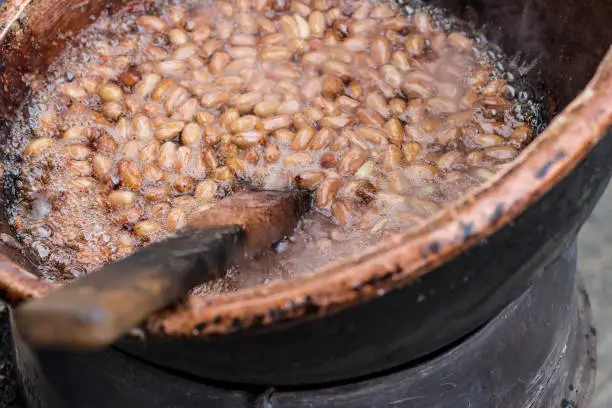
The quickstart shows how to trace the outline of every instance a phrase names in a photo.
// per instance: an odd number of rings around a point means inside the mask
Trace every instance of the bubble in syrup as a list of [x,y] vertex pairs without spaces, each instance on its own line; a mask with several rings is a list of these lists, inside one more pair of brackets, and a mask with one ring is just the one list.
[[93,235],[97,235],[104,232],[104,230],[103,226],[98,223],[96,223],[93,225],[92,232],[95,234]]
[[49,257],[50,253],[50,251],[48,247],[41,242],[40,241],[36,241],[32,243],[31,247],[35,253],[41,260],[45,260]]
[[48,225],[44,224],[40,224],[35,228],[33,232],[37,237],[42,238],[48,238],[51,236],[52,232],[51,228]]
[[474,37],[476,45],[482,45],[487,44],[487,40],[482,33],[480,33]]
[[35,200],[32,204],[32,213],[35,217],[39,218],[43,218],[45,217],[51,212],[52,208],[51,204],[45,199],[41,198]]
[[506,85],[502,87],[501,92],[504,98],[508,100],[513,100],[516,96],[516,91],[514,87],[510,85]]
[[277,254],[281,254],[287,250],[289,245],[289,241],[287,239],[283,239],[275,244],[273,248],[273,249]]
[[524,91],[519,92],[518,97],[519,101],[522,102],[527,102],[529,99],[529,92],[526,90],[522,90]]
[[520,120],[524,120],[524,117],[521,105],[516,105],[515,107],[514,105],[513,111],[514,115]]

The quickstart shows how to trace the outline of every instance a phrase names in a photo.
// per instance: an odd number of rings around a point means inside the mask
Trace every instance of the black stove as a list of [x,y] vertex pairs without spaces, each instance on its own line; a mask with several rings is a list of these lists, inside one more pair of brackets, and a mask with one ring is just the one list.
[[84,356],[39,354],[34,360],[28,350],[18,349],[20,374],[16,374],[10,327],[10,310],[5,305],[0,313],[1,328],[0,345],[0,408],[7,408],[111,408],[135,407],[160,408],[218,407],[231,408],[410,408],[414,407],[443,408],[586,408],[593,391],[596,365],[596,334],[592,324],[588,296],[576,273],[576,246],[572,245],[544,271],[526,292],[480,329],[436,354],[393,370],[346,382],[303,388],[248,387],[207,382],[201,379],[187,378],[132,358],[114,350]]
[[13,358],[11,335],[9,329],[9,313],[5,304],[0,305],[0,408],[23,408],[26,406],[19,394],[18,389]]

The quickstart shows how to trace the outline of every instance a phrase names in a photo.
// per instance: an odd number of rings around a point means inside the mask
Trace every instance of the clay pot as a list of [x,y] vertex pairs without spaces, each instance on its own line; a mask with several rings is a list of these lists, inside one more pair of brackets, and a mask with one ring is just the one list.
[[[460,12],[471,5],[468,15],[499,29],[488,34],[511,55],[520,52],[525,64],[536,62],[529,79],[547,95],[550,124],[520,156],[495,178],[426,224],[304,277],[211,297],[191,297],[184,303],[148,320],[139,336],[127,336],[114,347],[145,361],[200,378],[249,384],[290,385],[346,380],[385,370],[432,353],[475,330],[526,290],[547,264],[571,243],[607,184],[611,173],[612,138],[608,135],[612,114],[612,55],[603,57],[612,39],[608,26],[612,13],[606,2],[581,3],[571,0],[560,3],[550,0],[505,2],[501,0],[447,1],[444,5]],[[42,73],[61,50],[68,31],[76,34],[105,9],[112,11],[122,6],[121,1],[91,0],[76,8],[71,0],[9,0],[0,10],[0,114],[5,116],[0,133],[10,131],[10,119],[18,113],[27,93],[23,73]],[[0,287],[15,301],[42,296],[56,286],[33,275],[33,265],[19,252],[4,214],[1,224]],[[9,203],[14,189],[9,172],[4,172],[2,200]],[[4,157],[7,161],[12,151],[5,145]]]

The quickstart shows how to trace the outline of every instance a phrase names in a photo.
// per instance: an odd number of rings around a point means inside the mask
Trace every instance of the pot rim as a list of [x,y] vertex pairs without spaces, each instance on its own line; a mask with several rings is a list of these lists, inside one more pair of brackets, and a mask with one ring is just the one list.
[[[612,121],[612,49],[610,49],[587,86],[513,161],[486,183],[461,198],[426,222],[387,239],[361,253],[341,259],[316,270],[311,274],[209,297],[190,295],[185,302],[150,318],[145,328],[151,333],[173,336],[203,336],[233,332],[249,327],[257,327],[335,312],[356,304],[382,296],[391,289],[406,285],[489,236],[510,222],[548,191],[575,167],[605,134]],[[0,253],[0,287],[16,299],[38,298],[61,285],[41,279]],[[32,0],[8,0],[0,11],[0,40]]]

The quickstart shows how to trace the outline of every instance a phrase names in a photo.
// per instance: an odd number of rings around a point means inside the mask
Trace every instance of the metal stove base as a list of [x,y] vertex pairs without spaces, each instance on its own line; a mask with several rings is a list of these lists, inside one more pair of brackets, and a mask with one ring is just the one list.
[[[16,338],[15,342],[19,384],[28,408],[130,408],[144,406],[148,408],[190,408],[194,407],[219,408],[414,408],[419,407],[454,408],[587,408],[594,386],[596,362],[595,337],[587,294],[576,276],[576,249],[574,244],[544,271],[540,279],[525,293],[485,326],[464,340],[435,356],[418,363],[349,383],[299,389],[236,387],[177,376],[126,356],[114,350],[93,354],[33,354]],[[25,407],[16,405],[9,408]]]

